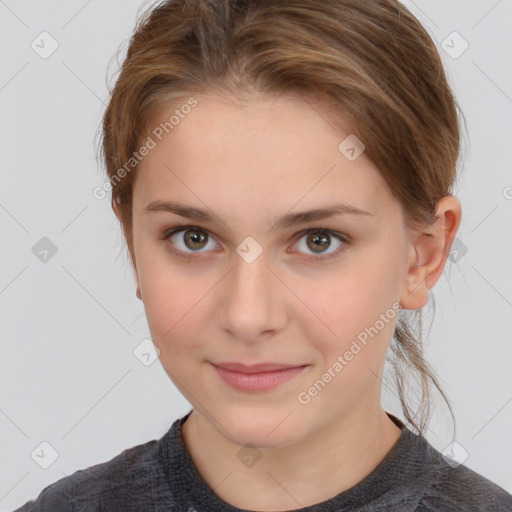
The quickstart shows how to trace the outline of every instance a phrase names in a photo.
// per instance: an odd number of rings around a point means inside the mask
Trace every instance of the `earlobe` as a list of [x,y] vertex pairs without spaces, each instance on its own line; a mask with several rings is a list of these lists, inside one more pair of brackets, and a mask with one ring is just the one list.
[[135,257],[132,253],[130,253],[131,257],[132,268],[134,273],[135,282],[136,288],[136,297],[142,300],[142,297],[140,287],[139,277]]
[[435,221],[426,227],[416,235],[411,247],[408,270],[406,278],[405,288],[400,299],[400,303],[404,309],[419,309],[426,305],[430,291],[441,276],[452,245],[461,221],[461,205],[457,198],[449,194],[436,202],[436,210]]
[[429,290],[425,272],[429,271],[427,266],[421,262],[425,254],[425,245],[421,239],[426,235],[420,235],[411,247],[411,252],[412,256],[409,257],[409,265],[405,283],[407,288],[403,291],[400,299],[400,303],[403,309],[415,310],[421,308],[427,303]]
[[138,272],[135,263],[136,262],[132,260],[134,273],[136,288],[136,296],[137,298],[142,300],[142,297],[140,287]]
[[112,208],[117,219],[120,220],[120,215],[119,206],[119,198],[116,198],[116,200],[112,201]]

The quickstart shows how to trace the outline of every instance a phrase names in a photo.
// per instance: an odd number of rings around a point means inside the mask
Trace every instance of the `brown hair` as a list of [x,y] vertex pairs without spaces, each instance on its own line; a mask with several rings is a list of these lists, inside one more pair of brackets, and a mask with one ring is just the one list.
[[[264,94],[297,93],[330,105],[333,115],[349,116],[354,134],[364,142],[366,154],[379,169],[395,196],[403,206],[408,226],[433,222],[436,201],[450,192],[455,180],[459,149],[458,108],[446,78],[441,59],[431,38],[416,18],[396,0],[169,0],[158,3],[139,18],[103,119],[101,152],[113,190],[111,201],[122,228],[133,265],[132,214],[132,188],[137,169],[133,156],[148,133],[151,121],[161,108],[195,93],[208,93],[217,90],[241,97],[242,93]],[[405,420],[422,435],[430,419],[431,410],[430,383],[434,384],[448,406],[453,419],[453,411],[433,371],[422,356],[421,309],[410,313],[401,311],[394,334],[389,359],[394,371]],[[407,379],[411,372],[420,380],[419,421],[406,399]],[[133,169],[125,167],[129,160]]]

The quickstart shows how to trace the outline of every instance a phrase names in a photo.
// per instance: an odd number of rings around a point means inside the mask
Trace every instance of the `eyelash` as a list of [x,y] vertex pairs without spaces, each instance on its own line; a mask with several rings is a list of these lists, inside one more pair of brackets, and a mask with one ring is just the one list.
[[[344,243],[335,252],[322,256],[307,256],[303,259],[313,262],[321,262],[339,257],[350,243],[348,236],[338,232],[319,227],[317,228],[311,228],[303,230],[295,235],[295,243],[307,234],[314,232],[314,233],[318,232],[332,236]],[[195,230],[206,232],[210,238],[211,235],[208,231],[198,226],[186,225],[180,225],[165,231],[161,239],[163,240],[167,240],[175,234],[182,231]],[[197,256],[190,255],[181,251],[172,249],[173,253],[186,260],[191,260],[197,257]]]

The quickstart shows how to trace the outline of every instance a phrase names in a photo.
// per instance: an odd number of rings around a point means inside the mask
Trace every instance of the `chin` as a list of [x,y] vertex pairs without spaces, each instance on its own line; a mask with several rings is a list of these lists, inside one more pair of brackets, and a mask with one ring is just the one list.
[[256,409],[249,411],[245,409],[237,411],[233,410],[223,416],[221,426],[217,425],[219,432],[231,442],[241,446],[245,446],[249,443],[260,448],[281,448],[299,441],[302,437],[302,431],[293,413],[288,416],[283,413],[284,409],[276,411]]

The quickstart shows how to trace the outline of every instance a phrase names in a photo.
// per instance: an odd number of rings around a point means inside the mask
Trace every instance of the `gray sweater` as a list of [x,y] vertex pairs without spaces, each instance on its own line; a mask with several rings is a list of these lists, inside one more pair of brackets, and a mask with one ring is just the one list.
[[[163,437],[128,449],[109,461],[95,465],[63,478],[43,489],[37,499],[28,502],[14,512],[62,512],[66,511],[83,512],[161,512],[165,511],[190,512],[234,512],[243,510],[228,504],[218,497],[197,472],[184,443],[181,428],[190,413],[175,421]],[[403,431],[391,450],[373,472],[357,484],[326,501],[298,510],[312,512],[368,512],[372,511],[405,512],[410,511],[423,512],[432,511],[447,512],[494,511],[499,512],[512,511],[512,496],[503,489],[464,465],[449,464],[439,452],[431,446],[427,440],[411,431],[397,417],[387,414]]]

